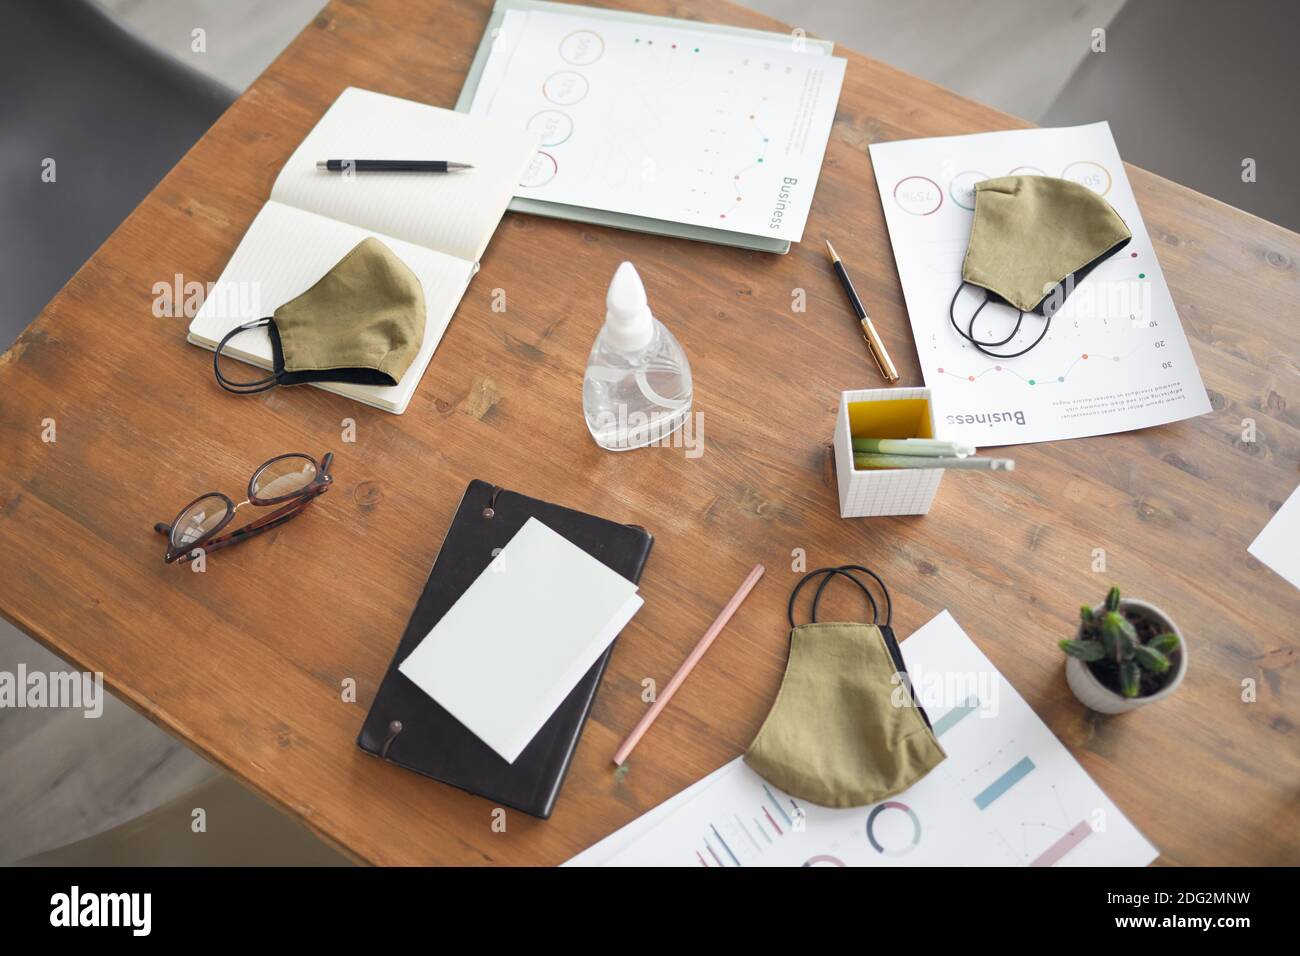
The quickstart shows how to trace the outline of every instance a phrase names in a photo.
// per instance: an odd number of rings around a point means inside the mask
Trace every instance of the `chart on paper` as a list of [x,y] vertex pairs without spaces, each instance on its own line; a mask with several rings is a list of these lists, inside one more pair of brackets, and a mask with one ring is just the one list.
[[794,241],[802,236],[842,81],[845,61],[785,37],[778,42],[738,39],[665,21],[663,25],[634,24],[547,12],[508,10],[476,92],[470,112],[540,132],[543,144],[518,189],[521,196]]
[[[870,150],[925,383],[932,389],[939,435],[983,447],[1062,439],[1130,430],[1184,419],[1211,410],[1204,387],[1107,123],[1072,128],[1024,130],[873,144]],[[952,326],[949,311],[959,287],[975,204],[975,184],[982,180],[1015,175],[1053,176],[1082,184],[1107,200],[1133,233],[1130,243],[1075,284],[1037,346],[1014,358],[994,358],[973,347]],[[974,321],[974,337],[997,342],[1015,329],[1016,310],[992,303]],[[1044,317],[1026,313],[1019,332],[991,352],[1009,355],[1029,346],[1044,328]],[[957,298],[953,315],[964,331],[984,292],[968,285]]]
[[948,756],[928,775],[903,792],[862,808],[828,809],[798,800],[762,778],[738,758],[691,792],[668,814],[656,810],[657,822],[649,829],[631,825],[633,840],[611,835],[612,854],[602,854],[599,844],[574,861],[608,865],[750,866],[1077,865],[1145,865],[1155,858],[1155,851],[945,612],[901,644],[916,695],[927,708],[935,734]]

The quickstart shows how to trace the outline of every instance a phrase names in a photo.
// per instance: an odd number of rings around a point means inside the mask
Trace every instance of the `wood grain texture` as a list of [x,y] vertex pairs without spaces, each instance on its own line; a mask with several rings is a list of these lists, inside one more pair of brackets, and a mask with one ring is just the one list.
[[[115,693],[359,860],[388,864],[559,863],[741,752],[770,705],[784,665],[792,549],[805,549],[810,566],[855,561],[874,567],[896,591],[896,629],[904,636],[946,607],[1171,863],[1298,864],[1295,671],[1300,595],[1244,550],[1298,481],[1296,310],[1300,237],[1137,169],[1128,171],[1215,408],[1201,419],[1133,433],[1020,448],[1015,476],[952,475],[926,518],[839,520],[829,448],[839,390],[880,384],[819,243],[833,237],[907,384],[922,383],[866,146],[873,141],[1008,128],[1025,124],[853,53],[805,238],[785,258],[516,215],[506,216],[406,415],[397,418],[307,387],[236,399],[212,383],[209,354],[184,343],[186,319],[151,315],[154,282],[217,278],[290,152],[348,84],[450,107],[489,13],[489,0],[332,2],[113,235],[0,361],[0,603],[5,616],[78,666],[103,671]],[[473,477],[648,528],[658,539],[640,587],[647,603],[620,639],[553,819],[545,823],[512,812],[505,834],[491,831],[491,804],[362,755],[353,742],[466,483]],[[612,456],[593,445],[581,418],[580,382],[610,274],[624,258],[637,262],[658,312],[690,354],[706,432],[702,458],[666,448]],[[1174,613],[1192,647],[1191,673],[1174,699],[1121,718],[1091,716],[1069,694],[1056,641],[1112,581]],[[165,565],[153,526],[203,489],[239,490],[257,462],[289,450],[336,451],[337,486],[306,515],[274,533],[213,556],[204,575]],[[665,682],[755,561],[770,571],[617,777],[610,757],[643,710],[641,679]],[[780,30],[779,25],[720,0],[615,4],[664,14]],[[1095,547],[1108,550],[1108,573],[1090,571]],[[356,419],[357,443],[341,444],[342,419]],[[40,441],[44,418],[57,420],[57,444]],[[790,311],[793,289],[807,290],[807,313]],[[1242,419],[1257,421],[1258,441],[1242,442]],[[357,702],[341,700],[341,681],[357,680]],[[506,290],[508,312],[491,311],[495,288]],[[1244,680],[1257,683],[1258,701],[1242,702]],[[848,593],[827,600],[856,614]]]

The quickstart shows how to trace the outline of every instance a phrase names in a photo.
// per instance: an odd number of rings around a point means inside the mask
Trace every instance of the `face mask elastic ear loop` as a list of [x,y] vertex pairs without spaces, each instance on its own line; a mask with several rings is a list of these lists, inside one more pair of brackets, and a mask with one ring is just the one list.
[[987,347],[996,347],[1004,345],[1012,340],[1019,332],[1023,319],[1024,313],[1018,310],[1017,321],[1010,334],[1002,340],[996,341],[982,341],[974,338],[973,331],[974,321],[990,300],[990,292],[985,288],[983,300],[970,317],[969,326],[969,331],[963,331],[956,322],[954,313],[956,301],[962,290],[967,283],[963,281],[958,287],[950,303],[949,312],[950,322],[954,330],[978,349],[986,354],[992,354],[987,351]]
[[235,327],[222,338],[214,352],[213,367],[218,384],[226,391],[236,394],[253,394],[275,388],[280,377],[274,373],[264,378],[250,382],[236,382],[225,377],[220,368],[219,361],[223,350],[230,339],[241,332],[268,325],[272,321],[272,317],[266,317]]
[[[1038,337],[1029,345],[1019,351],[1012,353],[997,353],[990,351],[979,343],[975,343],[981,352],[991,357],[1004,359],[1017,357],[1027,353],[1035,347],[1042,341],[1050,327],[1052,317],[1048,316],[1045,320],[1043,328]],[[971,326],[973,331],[974,316],[972,317]],[[1016,327],[1019,328],[1019,320]]]
[[[840,569],[833,567],[827,567],[808,572],[796,585],[792,591],[787,608],[788,619],[792,630],[796,627],[794,620],[794,610],[798,595],[806,583],[815,577],[822,575],[832,575],[840,573]],[[868,590],[856,578],[852,578],[863,590],[872,606],[873,612],[873,622],[877,615],[876,607],[874,599]],[[812,622],[815,623],[815,611]]]
[[1017,322],[1010,335],[1001,341],[980,341],[973,337],[973,328],[976,317],[990,300],[989,291],[985,290],[984,299],[969,319],[969,331],[964,331],[957,325],[954,314],[956,300],[965,284],[964,280],[958,287],[951,301],[949,310],[950,322],[957,333],[972,344],[982,353],[990,357],[1005,359],[1014,358],[1027,353],[1041,342],[1050,328],[1051,316],[1046,317],[1043,328],[1038,337],[1022,350],[1012,353],[998,353],[991,351],[989,347],[996,347],[1006,344],[1019,332],[1025,312],[1018,310]]
[[[866,585],[850,572],[859,571],[870,576],[880,588],[884,596],[886,605],[886,619],[884,623],[886,627],[892,626],[892,599],[882,579],[874,572],[864,566],[856,565],[844,565],[832,570],[836,573],[848,577],[866,593],[873,609],[873,624],[879,624],[877,606],[875,601]],[[817,610],[823,591],[832,579],[833,575],[829,575],[822,581],[814,595],[812,612],[815,623]]]
[[832,578],[838,574],[847,577],[861,589],[871,606],[873,614],[872,624],[879,624],[879,611],[877,603],[869,588],[851,572],[858,571],[866,573],[880,586],[886,600],[886,617],[885,626],[889,626],[892,619],[892,600],[881,578],[869,569],[858,565],[844,565],[846,566],[821,568],[807,573],[796,585],[792,591],[787,610],[789,622],[792,630],[796,627],[794,620],[794,610],[798,595],[806,583],[812,579],[821,575],[826,576],[815,592],[811,615],[812,623],[816,623],[817,608],[823,591]]

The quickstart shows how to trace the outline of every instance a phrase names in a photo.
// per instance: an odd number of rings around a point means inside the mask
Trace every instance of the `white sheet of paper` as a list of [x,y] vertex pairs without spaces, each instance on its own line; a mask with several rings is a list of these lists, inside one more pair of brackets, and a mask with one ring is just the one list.
[[541,133],[541,146],[516,195],[798,242],[802,237],[840,92],[846,62],[815,47],[732,38],[666,21],[662,24],[626,23],[551,12],[508,10],[478,86],[470,113]]
[[1296,488],[1248,548],[1249,553],[1272,569],[1295,587],[1300,588],[1300,487]]
[[404,661],[398,669],[507,761],[514,761],[643,603],[633,584],[536,519],[531,518]]
[[[1210,412],[1209,401],[1107,122],[1078,127],[1021,130],[871,144],[870,151],[925,383],[932,391],[938,436],[983,447],[1046,441],[1119,432],[1167,423]],[[1102,194],[1130,228],[1132,241],[1079,282],[1054,318],[1044,340],[1023,356],[1003,360],[984,355],[960,337],[951,326],[948,307],[958,286],[971,228],[974,184],[983,179],[1022,174],[1049,175],[1078,181]],[[1013,330],[1016,310],[989,304],[975,324],[976,338],[998,340]],[[1028,313],[1016,338],[993,351],[1009,353],[1029,345],[1042,329],[1043,317]],[[954,313],[969,320],[981,293],[967,286]]]
[[800,802],[757,776],[739,757],[694,788],[694,798],[669,800],[677,809],[658,816],[657,824],[628,841],[621,830],[606,839],[618,848],[611,856],[600,851],[603,841],[573,860],[575,864],[685,866],[1147,865],[1158,853],[1117,808],[945,611],[901,643],[910,678],[948,756],[935,770],[905,792],[867,808],[832,810]]

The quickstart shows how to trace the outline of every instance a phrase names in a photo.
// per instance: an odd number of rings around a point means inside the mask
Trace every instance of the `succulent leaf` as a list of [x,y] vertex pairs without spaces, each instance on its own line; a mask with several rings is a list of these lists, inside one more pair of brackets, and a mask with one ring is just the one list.
[[1176,634],[1170,633],[1164,633],[1152,639],[1146,646],[1154,649],[1166,655],[1180,646],[1180,639]]
[[1084,624],[1091,623],[1094,619],[1092,608],[1086,605],[1085,605],[1080,608],[1081,619]]
[[1115,655],[1118,660],[1127,660],[1132,658],[1137,642],[1137,635],[1134,626],[1123,615],[1116,611],[1110,611],[1105,614],[1102,624],[1103,638],[1107,640],[1107,648],[1109,652]]
[[1113,633],[1104,626],[1104,618],[1101,630],[1101,639],[1107,656],[1113,658],[1117,658],[1116,648],[1116,644]]
[[1085,662],[1097,661],[1106,656],[1105,648],[1100,642],[1093,640],[1080,640],[1067,639],[1060,641],[1060,646],[1066,654]]
[[1151,673],[1159,674],[1168,671],[1171,665],[1169,658],[1163,653],[1149,645],[1141,645],[1136,648],[1135,655],[1136,662]]
[[1106,611],[1110,612],[1114,612],[1118,611],[1121,597],[1119,586],[1112,586],[1106,598],[1105,607]]
[[1140,673],[1138,665],[1133,660],[1125,660],[1120,664],[1119,672],[1122,695],[1129,698],[1138,696],[1140,685]]

